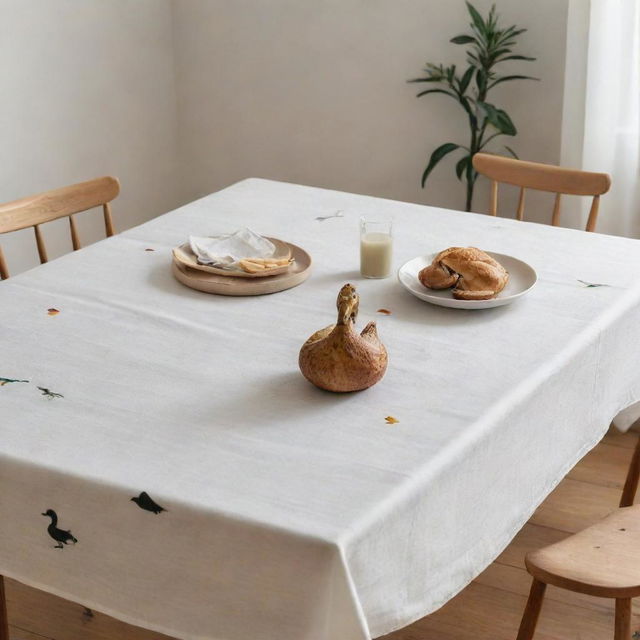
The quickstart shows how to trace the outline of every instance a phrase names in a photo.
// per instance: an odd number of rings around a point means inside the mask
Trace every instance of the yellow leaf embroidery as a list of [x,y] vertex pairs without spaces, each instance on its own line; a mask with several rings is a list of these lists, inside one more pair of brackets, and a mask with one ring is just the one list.
[[53,316],[58,314],[59,312],[59,310],[54,308],[50,308],[47,310],[48,314],[48,315]]
[[387,416],[385,419],[386,423],[390,425],[399,423],[399,420],[392,416]]

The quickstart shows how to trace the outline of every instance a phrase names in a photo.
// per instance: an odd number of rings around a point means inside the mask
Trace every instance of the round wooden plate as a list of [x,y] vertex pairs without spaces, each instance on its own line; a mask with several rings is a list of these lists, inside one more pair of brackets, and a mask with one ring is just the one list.
[[[285,265],[281,267],[277,267],[256,273],[250,273],[239,270],[231,270],[218,268],[208,265],[199,264],[188,242],[173,249],[174,260],[179,263],[188,268],[202,271],[228,277],[255,278],[271,276],[287,272],[290,268],[290,265]],[[272,258],[277,259],[291,259],[291,247],[285,242],[275,238],[268,238],[275,246],[275,251]]]
[[233,296],[249,296],[269,294],[285,290],[297,286],[306,280],[311,272],[312,260],[308,253],[295,245],[289,244],[294,261],[286,273],[253,279],[241,278],[230,278],[225,275],[220,275],[190,268],[173,258],[172,269],[174,277],[183,284],[191,288],[208,293]]

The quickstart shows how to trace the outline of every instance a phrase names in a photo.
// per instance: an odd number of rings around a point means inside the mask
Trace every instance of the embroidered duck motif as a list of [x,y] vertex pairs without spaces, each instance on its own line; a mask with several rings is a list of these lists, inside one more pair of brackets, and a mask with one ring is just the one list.
[[71,543],[75,544],[79,541],[72,535],[71,531],[67,531],[57,528],[58,517],[55,511],[48,509],[47,511],[41,514],[42,515],[50,518],[51,522],[47,528],[47,531],[50,537],[54,539],[58,544],[53,547],[62,549],[64,546]]
[[61,394],[50,391],[48,388],[44,388],[39,386],[37,387],[41,392],[42,390],[42,394],[50,399],[57,398],[61,398],[65,397]]
[[153,501],[149,495],[144,491],[137,497],[132,497],[131,501],[135,502],[140,508],[154,513],[159,514],[167,509],[165,509]]

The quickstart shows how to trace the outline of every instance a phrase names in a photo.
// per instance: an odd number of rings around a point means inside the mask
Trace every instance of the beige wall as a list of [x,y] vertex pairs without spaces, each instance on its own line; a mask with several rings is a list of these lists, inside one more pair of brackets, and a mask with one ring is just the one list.
[[[201,195],[248,176],[260,176],[460,209],[464,204],[462,185],[456,180],[451,157],[436,169],[424,192],[418,182],[430,152],[443,141],[466,142],[466,121],[459,107],[444,95],[415,99],[416,85],[406,85],[406,79],[419,75],[424,61],[464,62],[463,48],[448,43],[449,38],[465,30],[469,21],[463,0],[235,0],[179,0],[173,4],[179,115],[178,125],[185,199]],[[521,52],[537,56],[539,61],[511,67],[542,78],[542,82],[506,83],[496,90],[493,98],[508,110],[521,133],[515,141],[508,141],[524,158],[546,162],[559,162],[560,154],[567,13],[567,0],[501,0],[497,3],[504,20],[530,29],[521,39]],[[552,204],[545,197],[531,200],[531,214],[536,218],[536,203]],[[482,210],[487,204],[486,191],[479,193],[475,207]],[[478,0],[475,5],[487,11],[491,0]]]
[[[178,204],[176,191],[175,100],[170,0],[0,0],[0,74],[2,90],[0,118],[0,202],[104,174],[120,176],[123,191],[113,207],[116,225],[122,229],[159,214]],[[38,263],[31,231],[8,235],[2,240],[12,274]],[[51,257],[70,249],[67,227],[60,222],[46,226]],[[98,217],[85,215],[79,220],[85,241],[102,237]]]
[[[463,62],[463,48],[449,44],[448,38],[465,30],[468,20],[463,0],[0,0],[0,74],[4,94],[0,111],[0,202],[107,173],[119,176],[124,190],[113,206],[117,227],[126,228],[251,175],[461,209],[464,189],[454,176],[452,157],[436,169],[424,192],[418,181],[431,150],[445,141],[466,142],[466,121],[458,106],[443,96],[415,99],[417,87],[405,81],[420,74],[424,61]],[[497,3],[505,21],[530,28],[521,39],[521,51],[539,57],[537,62],[517,68],[542,78],[542,82],[505,83],[493,96],[512,116],[521,134],[511,143],[523,158],[549,162],[560,161],[568,0],[501,0]],[[31,233],[24,231],[2,241],[14,274],[38,263]],[[63,221],[47,227],[51,257],[71,248]],[[80,225],[87,242],[102,236],[97,217],[81,216]],[[529,199],[531,218],[542,219],[541,203],[550,208],[549,198]],[[476,210],[484,210],[488,198],[484,184],[476,198]],[[506,193],[504,212],[512,208],[515,194]],[[491,0],[476,0],[477,7],[486,12]]]

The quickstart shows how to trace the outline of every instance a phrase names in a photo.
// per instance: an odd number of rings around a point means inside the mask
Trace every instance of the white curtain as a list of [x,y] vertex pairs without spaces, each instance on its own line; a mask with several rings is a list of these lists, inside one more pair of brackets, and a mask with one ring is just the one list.
[[612,178],[612,190],[602,198],[597,228],[599,232],[640,238],[640,0],[591,0],[586,88],[585,129],[583,153],[583,169],[608,172]]

